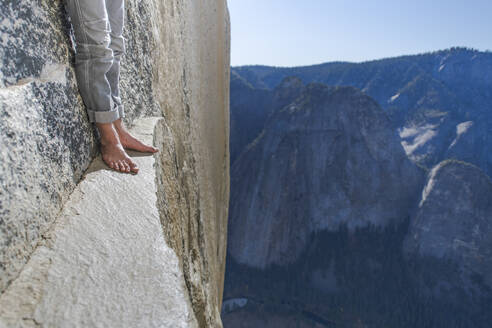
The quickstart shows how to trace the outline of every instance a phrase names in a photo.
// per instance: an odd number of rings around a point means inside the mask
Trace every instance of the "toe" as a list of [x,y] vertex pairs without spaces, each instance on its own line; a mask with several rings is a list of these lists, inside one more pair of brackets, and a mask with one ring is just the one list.
[[131,172],[136,173],[138,173],[139,169],[137,165],[134,161],[130,160],[129,163],[130,168]]
[[119,165],[119,163],[117,162],[113,162],[114,165],[113,168],[114,169],[117,171],[119,171],[120,170]]
[[109,167],[113,169],[115,169],[115,163],[112,161],[109,162]]
[[119,170],[120,172],[124,172],[125,168],[124,162],[120,160],[121,161],[118,161]]
[[143,145],[143,149],[144,151],[154,153],[158,151],[158,149],[152,146],[148,145]]
[[130,171],[130,167],[129,165],[125,160],[124,165],[125,172],[129,173]]

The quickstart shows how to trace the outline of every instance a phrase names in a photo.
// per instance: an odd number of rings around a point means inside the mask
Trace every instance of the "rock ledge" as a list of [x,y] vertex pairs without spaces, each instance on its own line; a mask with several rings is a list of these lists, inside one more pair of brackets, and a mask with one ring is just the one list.
[[[178,257],[173,249],[169,247],[164,237],[157,205],[157,168],[154,154],[134,157],[140,168],[139,175],[127,175],[106,169],[99,157],[91,163],[88,172],[69,198],[56,222],[32,255],[30,260],[20,274],[0,297],[0,326],[19,327],[44,326],[69,327],[100,327],[107,326],[130,327],[198,327],[185,284]],[[145,118],[137,120],[132,132],[148,142],[152,142],[152,130],[164,128],[163,119],[159,125],[159,118]]]

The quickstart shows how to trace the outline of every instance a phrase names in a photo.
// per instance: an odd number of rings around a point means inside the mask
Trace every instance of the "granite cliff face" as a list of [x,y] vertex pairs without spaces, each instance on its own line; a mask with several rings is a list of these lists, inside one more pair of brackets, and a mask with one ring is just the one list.
[[[422,270],[421,283],[427,286],[429,292],[443,299],[451,301],[464,303],[464,294],[473,299],[483,294],[490,296],[492,289],[492,182],[480,169],[468,163],[449,160],[442,162],[432,169],[428,177],[416,215],[411,222],[408,235],[405,242],[405,251],[419,261],[435,263],[431,265],[423,265]],[[441,274],[436,274],[436,266],[442,266]]]
[[295,77],[286,77],[273,91],[255,88],[244,79],[236,73],[231,72],[231,107],[235,109],[231,113],[231,165],[235,161],[246,146],[254,140],[261,132],[267,119],[272,113],[296,99],[305,88],[301,80]]
[[[0,7],[1,58],[0,75],[0,274],[0,326],[76,326],[99,325],[112,326],[221,327],[220,310],[224,275],[229,183],[228,121],[229,97],[229,18],[225,1],[146,1],[126,2],[125,33],[128,48],[122,63],[121,86],[126,115],[125,122],[144,138],[150,138],[161,150],[157,156],[137,158],[145,171],[134,177],[103,170],[97,160],[90,164],[97,154],[96,139],[79,95],[74,76],[70,26],[62,2],[38,1],[1,2]],[[131,198],[136,191],[139,201]],[[89,165],[91,169],[80,182]]]
[[[319,84],[310,84],[296,100],[272,115],[262,133],[239,157],[232,168],[231,179],[233,186],[231,197],[229,240],[229,252],[236,261],[256,267],[263,268],[271,264],[287,264],[295,261],[308,244],[310,233],[321,230],[336,231],[340,224],[345,224],[351,229],[373,225],[383,227],[391,223],[396,224],[405,218],[420,187],[422,174],[406,157],[396,135],[392,130],[388,118],[374,101],[353,88],[332,88]],[[282,94],[281,89],[276,89],[276,95]],[[286,89],[284,93],[293,94]]]

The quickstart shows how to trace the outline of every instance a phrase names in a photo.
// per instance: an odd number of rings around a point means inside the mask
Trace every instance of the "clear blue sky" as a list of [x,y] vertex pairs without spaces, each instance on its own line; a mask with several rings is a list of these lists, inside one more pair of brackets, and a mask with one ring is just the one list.
[[232,66],[251,64],[260,64],[280,66],[306,65],[339,60],[356,62],[407,54],[413,54],[459,46],[464,46],[482,50],[492,50],[492,0],[228,0],[231,19],[232,47],[231,62]]

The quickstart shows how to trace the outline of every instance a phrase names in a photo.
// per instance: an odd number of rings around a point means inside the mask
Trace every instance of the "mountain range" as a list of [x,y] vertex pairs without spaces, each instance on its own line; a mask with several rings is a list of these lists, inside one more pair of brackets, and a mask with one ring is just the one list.
[[[445,158],[454,158],[475,164],[492,177],[492,153],[488,150],[492,148],[492,53],[475,51],[464,48],[454,48],[425,54],[393,58],[361,63],[336,62],[310,66],[288,68],[260,66],[233,67],[231,77],[231,117],[234,123],[235,118],[254,120],[256,125],[260,125],[261,118],[268,114],[272,107],[263,99],[268,91],[275,89],[285,77],[296,76],[304,83],[318,82],[333,86],[352,86],[359,89],[376,101],[388,115],[400,137],[405,150],[411,160],[426,167],[430,168]],[[246,123],[236,129],[232,129],[231,143],[244,139],[235,135],[242,133],[241,128],[250,128]],[[232,145],[233,155],[243,148]],[[249,138],[256,138],[256,129],[252,129]],[[247,115],[243,113],[245,106],[249,108]]]

